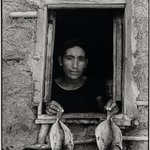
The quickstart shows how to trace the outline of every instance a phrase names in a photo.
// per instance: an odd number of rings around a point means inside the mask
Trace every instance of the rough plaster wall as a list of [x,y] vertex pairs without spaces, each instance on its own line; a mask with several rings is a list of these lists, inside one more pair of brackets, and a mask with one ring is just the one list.
[[[133,26],[132,35],[133,41],[131,42],[136,44],[134,46],[133,44],[132,50],[134,58],[135,64],[133,71],[133,79],[137,85],[139,92],[139,94],[137,98],[137,101],[148,101],[148,0],[133,0],[132,5],[133,3],[133,14],[132,18]],[[148,107],[139,106],[138,108],[139,112],[139,119],[142,121],[141,128],[148,128],[147,121],[148,123]],[[140,116],[143,115],[142,117]]]
[[[133,80],[132,84],[134,87],[134,92],[137,101],[148,101],[148,0],[132,0],[132,59],[134,67],[132,73]],[[139,113],[137,118],[140,122],[139,126],[133,129],[131,128],[124,133],[125,135],[142,136],[148,136],[148,106],[138,106],[138,109]],[[127,149],[138,150],[147,150],[148,148],[148,142],[141,141],[139,142],[132,141],[130,142],[125,142],[127,147]]]
[[138,90],[139,90],[139,94],[137,100],[146,101],[148,100],[148,0],[132,0],[133,7],[132,26],[132,47],[133,59],[135,63],[134,69],[133,72],[133,76],[134,80],[137,84]]
[[8,16],[10,12],[19,11],[27,11],[36,10],[36,7],[32,5],[32,6],[28,4],[25,0],[3,0],[3,21],[2,28],[3,32],[2,34],[3,38],[2,67],[2,75],[3,79],[2,88],[3,86],[2,109],[2,137],[3,135],[2,143],[2,147],[4,150],[8,150],[12,149],[17,150],[22,150],[25,145],[35,144],[37,137],[37,133],[39,130],[39,128],[34,122],[36,115],[36,109],[33,104],[33,96],[35,92],[35,84],[32,75],[33,74],[30,68],[28,63],[35,51],[36,35],[36,19],[25,19],[21,18],[17,19],[12,19]]

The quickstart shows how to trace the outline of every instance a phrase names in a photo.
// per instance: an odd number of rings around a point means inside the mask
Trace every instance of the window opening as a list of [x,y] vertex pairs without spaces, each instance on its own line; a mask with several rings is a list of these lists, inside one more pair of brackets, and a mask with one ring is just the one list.
[[[50,123],[54,122],[55,118],[56,117],[52,116],[44,115],[42,109],[42,104],[45,99],[46,92],[51,91],[51,87],[49,86],[51,81],[52,73],[53,71],[53,77],[57,76],[57,65],[53,66],[53,64],[47,66],[48,62],[52,61],[53,63],[55,60],[55,56],[57,52],[55,43],[60,44],[61,39],[57,40],[58,36],[57,27],[55,23],[57,24],[58,20],[58,12],[72,12],[85,11],[87,10],[100,12],[101,11],[112,11],[113,17],[117,17],[114,15],[117,11],[119,16],[123,16],[121,20],[121,24],[123,25],[123,33],[119,33],[117,36],[117,29],[115,32],[115,25],[118,30],[117,23],[117,18],[113,19],[112,23],[113,27],[113,32],[116,36],[112,37],[113,41],[112,40],[113,50],[113,54],[117,52],[118,53],[119,48],[116,49],[117,51],[114,51],[114,44],[117,48],[118,42],[118,38],[121,34],[122,39],[123,37],[122,44],[123,49],[122,60],[122,65],[121,88],[121,102],[123,108],[121,114],[116,115],[114,116],[116,120],[117,125],[126,126],[131,126],[131,121],[137,114],[137,109],[136,105],[134,101],[132,89],[131,84],[132,65],[131,54],[131,14],[131,2],[123,0],[118,0],[116,1],[101,1],[100,3],[94,2],[87,2],[81,1],[77,3],[76,2],[68,1],[68,4],[64,1],[55,2],[45,1],[45,5],[44,9],[39,9],[38,12],[38,31],[41,33],[39,37],[38,44],[38,49],[43,51],[45,54],[44,63],[42,64],[44,69],[42,72],[43,74],[42,78],[43,84],[41,84],[42,89],[41,94],[41,100],[38,107],[38,117],[35,123],[41,124]],[[102,114],[88,113],[79,114],[73,113],[75,114],[64,114],[63,117],[65,121],[69,119],[75,123],[72,119],[77,119],[76,121],[80,123],[85,123],[87,121],[89,122],[88,118],[99,118],[103,119]],[[115,80],[114,71],[113,73],[114,83],[113,88],[115,92],[120,87]],[[118,63],[113,63],[113,72],[118,66]],[[49,60],[47,56],[49,50],[51,55]],[[116,59],[114,56],[112,60],[118,60],[118,55]],[[94,73],[91,73],[90,77],[94,76]],[[51,43],[47,44],[50,39]],[[91,20],[91,16],[87,19]],[[116,76],[119,72],[115,72]],[[54,56],[52,59],[53,53],[54,51]],[[55,13],[56,16],[51,14]],[[65,28],[67,31],[70,27],[70,25],[68,29]],[[90,26],[88,30],[91,30]],[[55,36],[55,31],[57,32]],[[47,70],[50,68],[50,71]],[[48,9],[48,14],[47,12]],[[55,46],[55,51],[54,49]],[[55,28],[56,27],[56,31]]]
[[[85,73],[89,78],[97,80],[100,84],[101,88],[103,88],[104,83],[100,82],[106,80],[116,78],[115,83],[114,90],[116,87],[116,94],[115,92],[116,97],[113,99],[117,99],[121,112],[121,76],[122,54],[118,53],[117,49],[122,50],[122,45],[120,45],[122,41],[122,28],[120,27],[121,23],[119,22],[121,17],[123,13],[123,9],[112,10],[114,9],[104,9],[100,10],[90,9],[79,9],[75,10],[56,10],[56,20],[55,43],[54,47],[53,68],[53,79],[58,77],[61,73],[57,57],[62,44],[67,40],[75,38],[79,38],[84,40],[84,42],[87,47],[88,54],[89,58],[89,63]],[[119,64],[114,64],[114,62],[119,62]],[[115,76],[113,70],[116,69]],[[116,53],[114,58],[114,52]],[[113,48],[115,50],[113,53]],[[119,78],[119,80],[116,79]]]

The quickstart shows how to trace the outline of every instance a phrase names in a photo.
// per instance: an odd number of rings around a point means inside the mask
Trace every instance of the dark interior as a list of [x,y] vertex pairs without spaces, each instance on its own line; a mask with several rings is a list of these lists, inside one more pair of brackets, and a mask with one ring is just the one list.
[[55,38],[54,59],[54,73],[53,77],[55,78],[56,77],[60,74],[59,70],[60,70],[58,65],[57,56],[59,50],[61,46],[66,40],[74,38],[78,38],[82,39],[88,48],[87,48],[89,56],[89,62],[88,67],[85,73],[89,76],[87,77],[103,79],[107,78],[111,78],[113,73],[113,37],[113,11],[111,10],[105,10],[81,9],[77,9],[75,10],[57,10],[56,25]]
[[103,81],[103,82],[107,79],[113,78],[113,15],[117,12],[122,10],[104,9],[66,9],[68,10],[62,9],[64,10],[56,10],[56,27],[55,34],[54,51],[54,55],[53,59],[54,63],[53,68],[53,78],[57,78],[60,74],[61,73],[58,62],[58,54],[60,49],[64,42],[65,42],[70,39],[77,38],[79,38],[83,40],[86,45],[89,56],[89,61],[88,66],[85,72],[85,73],[88,77],[92,79],[96,79],[98,81]]

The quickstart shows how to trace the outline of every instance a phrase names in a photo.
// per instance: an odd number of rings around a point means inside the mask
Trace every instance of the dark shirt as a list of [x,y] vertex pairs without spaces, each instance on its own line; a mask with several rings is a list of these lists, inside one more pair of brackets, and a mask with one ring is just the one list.
[[65,113],[85,112],[101,112],[101,110],[99,110],[96,100],[96,97],[102,95],[102,91],[100,87],[103,86],[96,82],[95,83],[88,81],[90,80],[86,80],[84,84],[79,88],[75,90],[65,90],[61,88],[61,87],[57,85],[56,81],[53,81],[52,88],[52,100],[54,100],[58,102],[64,109]]

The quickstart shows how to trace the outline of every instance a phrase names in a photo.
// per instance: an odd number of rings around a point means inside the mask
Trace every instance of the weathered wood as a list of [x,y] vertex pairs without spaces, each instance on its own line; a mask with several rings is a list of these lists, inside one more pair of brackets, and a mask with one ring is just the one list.
[[117,101],[121,101],[122,99],[122,84],[121,86],[122,80],[122,30],[121,15],[117,13],[118,14],[114,15],[113,20],[113,95],[114,93],[113,98],[115,102],[115,100]]
[[54,45],[55,29],[55,13],[51,11],[50,14],[49,19],[50,21],[48,27],[48,39],[47,50],[46,57],[45,76],[45,96],[44,100],[47,96],[48,94],[50,99],[51,99],[51,90],[52,82],[53,66],[53,57]]
[[85,0],[87,1],[83,0],[46,0],[45,3],[45,5],[48,5],[48,8],[110,8],[108,7],[113,8],[124,8],[126,3],[126,1],[124,0],[106,0],[108,1],[100,0]]
[[119,4],[121,5],[110,5],[112,4],[108,5],[100,5],[99,3],[91,4],[71,4],[65,3],[67,4],[52,4],[48,5],[48,8],[51,9],[77,9],[84,8],[82,9],[87,8],[91,8],[100,9],[98,8],[105,9],[113,9],[116,8],[114,9],[119,8],[123,8],[126,6],[124,5]]
[[133,90],[131,86],[132,76],[132,68],[133,70],[132,59],[131,42],[131,19],[132,15],[131,2],[130,0],[127,0],[127,3],[125,9],[124,22],[124,30],[125,28],[124,35],[125,41],[124,48],[123,61],[124,59],[123,66],[123,99],[123,113],[126,114],[131,117],[136,117],[138,113],[136,104],[133,93]]
[[[103,114],[93,113],[86,114],[82,113],[81,114],[77,113],[75,115],[73,114],[65,114],[63,115],[61,120],[66,123],[77,124],[97,124],[106,119],[106,115]],[[127,116],[122,114],[118,114],[113,116],[113,120],[117,125],[122,127],[127,126],[131,126],[131,119]],[[45,124],[49,123],[50,124],[55,122],[56,120],[56,116],[40,115],[39,115],[35,122],[37,124]]]
[[[40,62],[38,62],[37,66],[38,68],[40,64],[41,66],[41,70],[36,69],[40,72],[37,73],[41,72],[40,79],[39,78],[40,82],[40,85],[36,85],[34,86],[38,86],[42,87],[40,89],[40,95],[36,95],[39,96],[34,98],[35,100],[38,99],[39,99],[38,102],[39,100],[38,111],[38,115],[42,114],[42,101],[44,94],[44,83],[45,77],[44,79],[45,65],[45,59],[46,43],[47,27],[47,9],[46,7],[43,9],[39,9],[37,13],[38,17],[37,26],[37,40],[36,49],[36,53],[39,53],[36,55],[40,55],[41,57]],[[42,69],[42,73],[41,71]]]
[[50,125],[48,124],[42,124],[39,132],[38,136],[37,140],[38,139],[37,143],[41,145],[43,145],[44,142],[45,144],[45,140],[47,136],[47,134],[49,131]]
[[[106,119],[106,114],[96,113],[71,113],[67,114],[63,114],[62,117],[62,118],[69,119],[69,118],[72,119],[98,119],[102,120]],[[113,117],[114,120],[115,118],[118,119],[123,119],[128,120],[132,121],[131,120],[127,115],[121,114],[115,114]],[[51,116],[44,114],[42,115],[38,115],[38,118],[41,119],[45,118],[49,119],[53,119],[57,117],[55,116]]]
[[116,55],[116,101],[121,101],[122,97],[121,98],[122,91],[121,93],[122,87],[121,85],[122,81],[122,29],[121,16],[117,16],[119,17],[116,17],[116,25],[117,27],[116,40],[117,38],[116,43],[116,52],[117,50]]
[[[67,118],[74,119],[92,119],[96,118],[97,120],[97,118],[101,119],[101,118],[105,119],[106,118],[106,114],[96,113],[71,113],[67,114],[63,114],[62,117],[62,118],[66,118],[67,120]],[[48,118],[49,119],[56,118],[56,116],[43,115],[39,115],[38,117],[39,119]]]
[[123,136],[123,140],[127,140],[136,141],[148,141],[148,137],[146,136]]
[[98,2],[98,3],[103,5],[104,4],[113,4],[111,5],[116,4],[124,4],[125,5],[126,4],[126,0],[106,0],[108,1],[104,0],[45,0],[45,5],[56,3],[57,4],[66,3],[70,4],[68,3],[73,3],[74,4],[75,3],[82,4],[80,3],[84,4],[89,3],[89,4]]
[[42,27],[43,25],[43,37],[42,41],[43,45],[42,46],[44,47],[42,47],[44,51],[44,55],[43,66],[44,64],[43,71],[42,86],[42,98],[38,108],[39,109],[38,112],[42,114],[43,110],[42,111],[42,107],[43,109],[42,104],[44,96],[45,88],[45,70],[46,58],[47,48],[46,50],[47,38],[47,33],[48,19],[47,21],[48,17],[47,12],[47,7],[44,7],[43,18],[42,19],[43,23]]
[[116,80],[117,76],[116,71],[116,61],[117,49],[117,45],[116,44],[117,40],[116,36],[117,28],[116,20],[117,19],[113,18],[113,100],[115,103],[116,99]]
[[29,11],[27,12],[12,12],[10,13],[10,17],[15,18],[21,17],[28,18],[36,18],[37,16],[37,12],[35,11]]
[[[70,124],[96,124],[96,125],[100,122],[97,120],[91,120],[79,119],[71,120],[61,119],[62,122]],[[44,119],[38,119],[34,122],[37,124],[52,124],[57,120],[55,119],[50,119],[52,120]]]

